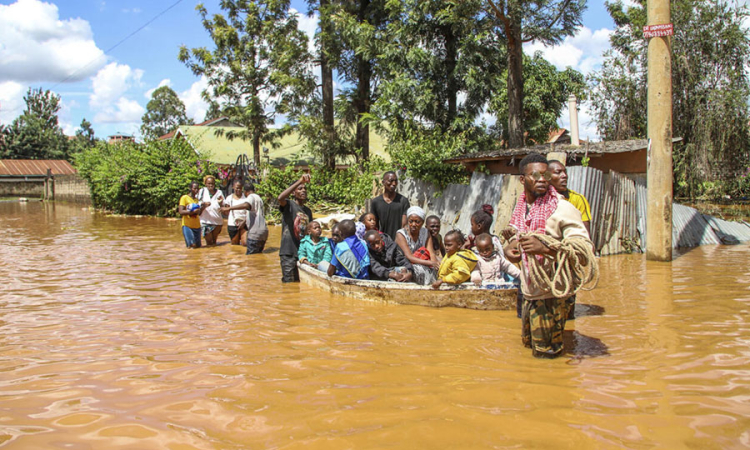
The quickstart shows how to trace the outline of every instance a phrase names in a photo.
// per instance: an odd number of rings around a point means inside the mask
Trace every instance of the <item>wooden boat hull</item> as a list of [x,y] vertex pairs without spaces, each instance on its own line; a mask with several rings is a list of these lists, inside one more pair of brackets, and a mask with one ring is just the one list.
[[517,289],[488,289],[466,284],[455,286],[442,286],[438,289],[418,285],[411,283],[401,283],[378,281],[349,279],[336,276],[328,277],[325,273],[302,264],[299,268],[300,281],[332,293],[363,300],[376,301],[409,305],[416,305],[434,307],[455,307],[482,310],[516,310]]

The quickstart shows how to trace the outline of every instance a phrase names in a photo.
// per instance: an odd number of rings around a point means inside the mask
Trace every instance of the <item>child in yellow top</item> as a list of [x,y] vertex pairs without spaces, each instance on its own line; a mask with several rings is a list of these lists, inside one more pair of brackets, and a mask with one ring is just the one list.
[[187,248],[197,248],[201,246],[200,232],[201,228],[199,216],[207,206],[204,204],[200,204],[196,198],[198,193],[199,187],[198,182],[191,182],[188,194],[182,196],[179,202],[178,211],[182,218],[182,227],[183,235]]
[[444,239],[444,243],[446,254],[440,265],[438,276],[438,280],[431,285],[435,289],[439,288],[442,283],[456,284],[460,284],[469,280],[471,276],[471,273],[477,264],[477,256],[473,251],[469,250],[461,249],[465,242],[465,238],[459,230],[452,230],[445,235]]

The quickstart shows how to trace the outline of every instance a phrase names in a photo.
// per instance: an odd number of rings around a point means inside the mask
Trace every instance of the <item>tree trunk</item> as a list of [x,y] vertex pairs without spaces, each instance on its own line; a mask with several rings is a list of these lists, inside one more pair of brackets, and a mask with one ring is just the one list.
[[256,170],[260,169],[261,156],[260,151],[260,135],[257,133],[253,135],[253,159]]
[[457,113],[457,103],[458,85],[455,74],[457,55],[457,40],[451,28],[447,27],[444,34],[446,49],[446,62],[448,107],[447,120],[446,126],[450,126],[456,117]]
[[324,131],[329,148],[324,150],[324,165],[331,170],[335,170],[335,157],[333,150],[335,148],[336,134],[334,124],[334,102],[332,69],[328,61],[327,52],[329,49],[329,39],[331,39],[329,0],[320,0],[320,25],[324,35],[324,39],[321,43],[320,63],[321,69],[323,113]]
[[524,143],[523,110],[523,54],[521,32],[520,18],[513,15],[510,18],[510,25],[507,30],[508,42],[508,78],[507,82],[508,102],[508,142],[510,148],[514,148],[523,147]]
[[[370,61],[365,59],[361,54],[356,56],[357,74],[357,95],[355,99],[357,115],[356,136],[355,147],[361,149],[360,160],[365,161],[369,160],[369,125],[360,123],[362,115],[370,112],[371,101],[370,88],[370,82],[372,74],[372,67]],[[360,0],[359,6],[358,21],[363,24],[366,20],[366,16],[368,8],[370,4],[370,0]]]

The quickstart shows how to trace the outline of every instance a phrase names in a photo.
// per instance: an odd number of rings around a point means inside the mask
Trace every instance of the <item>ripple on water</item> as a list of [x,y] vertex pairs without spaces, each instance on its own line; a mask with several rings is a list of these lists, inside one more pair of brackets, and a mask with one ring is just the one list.
[[[735,261],[748,260],[749,246],[699,248],[683,254],[670,265],[650,265],[640,254],[601,258],[602,281],[596,291],[579,293],[578,319],[569,323],[565,336],[568,354],[556,361],[536,360],[520,344],[519,322],[514,312],[486,312],[385,305],[332,296],[303,285],[282,285],[275,251],[248,257],[241,248],[226,245],[194,251],[183,249],[178,221],[105,216],[65,205],[0,203],[0,223],[7,235],[1,247],[0,346],[0,445],[10,448],[246,448],[250,443],[261,448],[652,448],[736,448],[750,445],[750,367],[748,309],[750,271]],[[278,230],[273,230],[269,247],[277,247]]]

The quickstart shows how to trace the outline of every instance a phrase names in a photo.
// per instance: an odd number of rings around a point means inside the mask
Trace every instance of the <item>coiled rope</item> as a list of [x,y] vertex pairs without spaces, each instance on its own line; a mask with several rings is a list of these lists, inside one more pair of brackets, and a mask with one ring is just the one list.
[[527,256],[530,283],[537,286],[548,288],[550,293],[556,298],[566,298],[572,296],[580,290],[593,290],[599,282],[599,269],[591,243],[587,239],[574,237],[559,241],[545,234],[533,233],[526,234],[535,237],[543,244],[552,250],[557,252],[555,256],[547,255],[541,255],[545,259],[551,260],[555,268],[554,275],[551,279],[543,267],[544,264],[535,257],[530,255]]

